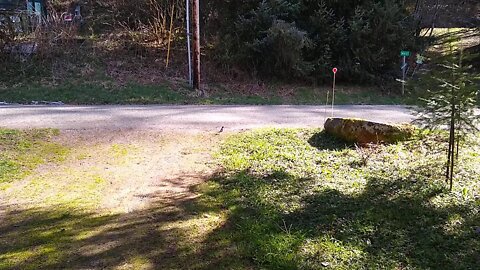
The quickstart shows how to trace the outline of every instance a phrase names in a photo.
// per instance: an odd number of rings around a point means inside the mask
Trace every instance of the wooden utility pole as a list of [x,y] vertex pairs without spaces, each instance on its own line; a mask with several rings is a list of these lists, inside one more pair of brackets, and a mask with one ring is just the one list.
[[188,62],[188,73],[189,85],[192,86],[193,86],[192,70],[191,43],[190,21],[191,20],[190,13],[190,0],[186,0],[186,18],[187,42]]
[[193,23],[194,27],[193,46],[193,61],[194,65],[193,70],[194,76],[193,80],[193,84],[194,90],[200,91],[203,96],[203,90],[201,90],[201,67],[200,56],[201,56],[200,37],[200,0],[193,0]]

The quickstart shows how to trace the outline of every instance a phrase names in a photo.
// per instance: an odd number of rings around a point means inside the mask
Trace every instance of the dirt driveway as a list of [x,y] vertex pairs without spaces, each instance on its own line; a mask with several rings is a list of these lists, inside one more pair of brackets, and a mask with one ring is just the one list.
[[[36,169],[34,173],[22,181],[17,182],[13,187],[9,188],[7,193],[8,203],[23,207],[44,205],[48,206],[49,200],[58,203],[62,196],[88,206],[97,209],[106,209],[110,211],[126,213],[144,208],[154,201],[160,200],[167,201],[194,197],[191,187],[201,182],[212,174],[215,169],[210,155],[219,141],[221,136],[216,133],[194,133],[162,132],[127,130],[118,130],[114,132],[104,131],[79,131],[72,130],[63,132],[54,140],[70,149],[68,156],[64,162],[49,164],[45,164]],[[38,189],[41,185],[43,192],[39,194]],[[62,181],[51,182],[58,179]]]
[[118,130],[114,132],[93,130],[85,131],[70,130],[62,132],[54,141],[68,148],[69,152],[63,161],[41,165],[29,176],[0,191],[0,269],[196,269],[210,269],[215,261],[211,256],[215,258],[226,257],[223,261],[236,263],[230,245],[220,247],[210,243],[212,233],[223,226],[223,211],[210,212],[208,204],[203,204],[200,197],[199,185],[211,178],[217,168],[211,155],[225,135],[214,132],[166,132],[138,130]]

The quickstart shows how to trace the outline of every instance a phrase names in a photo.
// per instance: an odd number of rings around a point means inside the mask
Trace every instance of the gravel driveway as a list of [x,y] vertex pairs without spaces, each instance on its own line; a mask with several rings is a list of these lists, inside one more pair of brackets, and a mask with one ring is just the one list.
[[[0,127],[25,129],[30,128],[56,128],[62,130],[105,130],[113,129],[169,130],[213,131],[218,130],[223,126],[227,130],[237,130],[264,127],[318,127],[323,125],[325,118],[331,116],[331,108],[323,106],[34,106],[6,105],[0,107]],[[395,123],[408,122],[415,119],[410,108],[403,106],[382,106],[346,105],[334,107],[333,116],[338,117],[362,118],[374,121]]]

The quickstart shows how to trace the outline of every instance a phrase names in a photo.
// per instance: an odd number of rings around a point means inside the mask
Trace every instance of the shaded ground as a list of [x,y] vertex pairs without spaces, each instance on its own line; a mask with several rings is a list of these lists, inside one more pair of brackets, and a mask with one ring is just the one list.
[[93,131],[85,132],[72,131],[64,132],[53,141],[69,149],[65,161],[44,164],[31,172],[29,176],[19,181],[1,183],[0,196],[2,203],[0,207],[0,269],[206,269],[210,269],[221,260],[223,264],[233,267],[240,262],[228,242],[217,240],[210,235],[214,229],[223,225],[224,215],[217,209],[212,214],[207,206],[203,207],[195,200],[199,195],[193,188],[214,173],[215,165],[211,164],[210,151],[215,149],[215,144],[221,135],[210,134],[141,132],[137,131],[120,131],[113,133]]

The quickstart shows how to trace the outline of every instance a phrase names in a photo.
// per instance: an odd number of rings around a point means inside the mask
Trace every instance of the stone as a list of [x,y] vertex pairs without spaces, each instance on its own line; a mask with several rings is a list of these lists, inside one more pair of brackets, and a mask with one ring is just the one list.
[[336,137],[351,143],[363,144],[376,143],[394,143],[400,141],[409,139],[413,135],[415,128],[411,125],[407,124],[399,125],[394,125],[382,123],[378,123],[360,119],[342,118],[328,118],[324,126],[326,132]]

